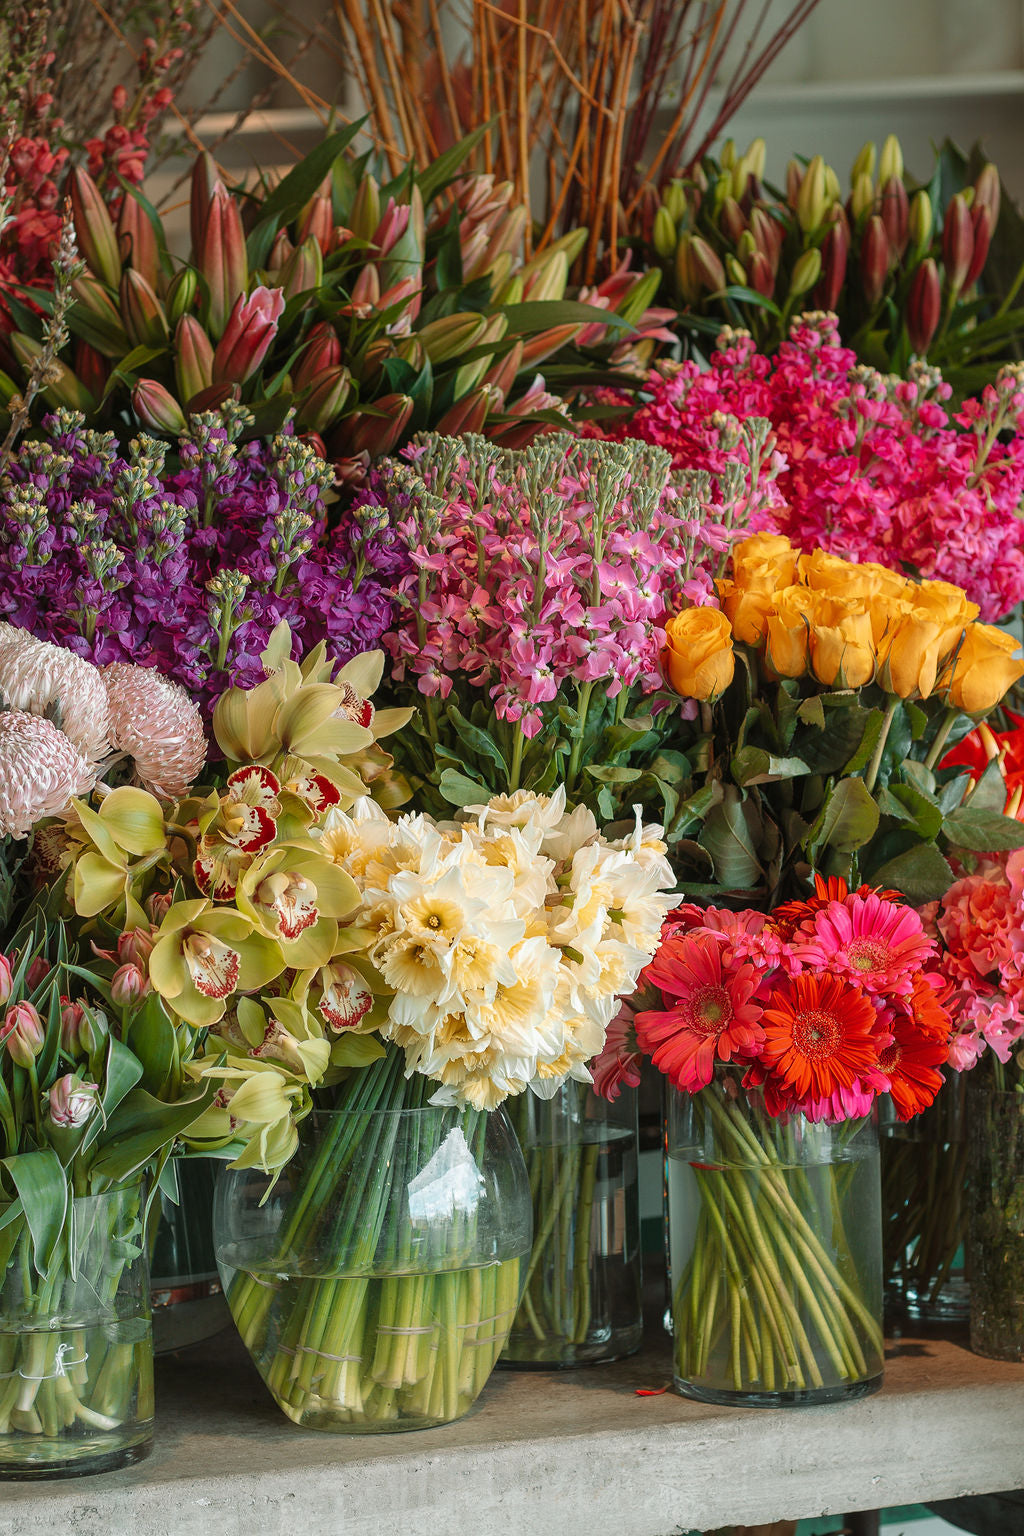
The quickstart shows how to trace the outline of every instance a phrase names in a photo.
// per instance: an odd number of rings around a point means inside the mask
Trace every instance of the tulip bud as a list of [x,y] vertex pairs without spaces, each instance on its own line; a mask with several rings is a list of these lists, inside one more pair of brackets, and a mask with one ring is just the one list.
[[717,254],[703,237],[695,236],[692,240],[690,252],[693,273],[699,285],[712,293],[720,292],[725,285],[725,274],[723,265]]
[[121,275],[121,263],[116,232],[100,192],[86,172],[77,167],[72,170],[70,180],[70,195],[75,236],[78,249],[92,272],[110,289],[118,287]]
[[151,430],[177,436],[183,435],[187,429],[185,417],[178,403],[165,387],[155,380],[140,380],[132,391],[132,405],[138,420]]
[[822,155],[815,155],[808,165],[797,195],[795,210],[799,226],[804,233],[809,233],[819,228],[824,221],[829,203],[826,181],[826,166]]
[[677,228],[686,215],[687,209],[687,197],[683,183],[677,180],[672,180],[664,190],[662,194],[662,205]]
[[992,231],[998,222],[1001,200],[1001,186],[998,170],[994,164],[988,162],[976,178],[974,185],[975,196],[972,211],[982,206],[989,210]]
[[0,1044],[5,1046],[9,1055],[14,1062],[23,1067],[31,1066],[44,1045],[45,1030],[37,1010],[30,1002],[22,1001],[8,1010],[0,1027]]
[[873,308],[880,300],[888,277],[890,254],[889,239],[880,215],[872,215],[868,221],[861,240],[860,255],[862,288],[869,306]]
[[322,321],[316,323],[311,329],[306,343],[300,355],[294,374],[294,384],[297,392],[310,388],[326,370],[339,367],[343,353],[337,335],[328,323]]
[[817,283],[822,271],[822,252],[816,248],[805,250],[794,265],[790,281],[788,298],[792,300],[807,292]]
[[882,147],[879,165],[879,183],[883,186],[892,178],[902,179],[904,170],[903,156],[898,138],[891,134],[886,139]]
[[111,980],[111,998],[119,1007],[127,1009],[139,1002],[150,990],[150,984],[147,976],[137,965],[129,963],[119,967]]
[[5,1006],[8,1002],[12,993],[13,985],[13,968],[8,958],[0,952],[0,1006]]
[[213,347],[199,321],[193,315],[183,315],[177,325],[174,337],[174,357],[175,375],[180,399],[187,405],[194,397],[213,383]]
[[86,1007],[82,1011],[82,1016],[79,1026],[79,1035],[82,1051],[91,1058],[106,1047],[110,1032],[107,1016],[100,1008]]
[[892,247],[897,257],[902,258],[907,246],[909,235],[909,200],[902,179],[891,178],[882,187],[880,214]]
[[853,163],[850,180],[852,186],[860,176],[866,175],[870,179],[874,178],[877,155],[875,143],[867,140],[860,150]]
[[82,1128],[98,1108],[100,1091],[96,1083],[79,1079],[78,1074],[66,1074],[53,1084],[49,1092],[46,1105],[48,1116],[53,1125],[65,1130]]
[[209,208],[215,187],[221,186],[212,156],[207,152],[202,152],[196,159],[191,177],[190,200],[190,223],[191,245],[194,260],[198,260],[199,254],[202,248]]
[[123,964],[130,963],[143,968],[154,946],[154,931],[143,927],[137,927],[126,931],[119,936],[116,948],[117,958]]
[[53,968],[50,963],[44,956],[36,956],[30,964],[26,972],[25,983],[28,990],[33,992],[46,978]]
[[340,415],[351,391],[351,374],[345,366],[336,366],[322,371],[303,397],[297,413],[296,422],[301,431],[325,432]]
[[948,286],[954,295],[962,290],[974,257],[974,236],[971,212],[962,193],[957,193],[951,200],[946,212],[942,234],[942,250]]
[[277,333],[278,325],[285,306],[285,298],[281,289],[257,286],[249,296],[239,295],[235,302],[227,325],[214,353],[213,376],[215,383],[234,382],[243,383],[255,373],[267,354]]
[[192,308],[198,288],[198,278],[194,269],[187,267],[179,270],[171,280],[166,291],[166,311],[170,324],[174,325]]
[[83,1051],[80,1030],[85,1011],[80,1002],[73,1002],[62,996],[60,1009],[61,1029],[61,1049],[71,1057],[78,1057]]
[[911,201],[908,218],[908,229],[914,255],[920,258],[930,245],[934,223],[931,200],[927,192],[922,189],[916,193]]
[[854,223],[858,224],[869,215],[874,205],[875,198],[874,185],[872,179],[864,174],[856,178],[852,186],[849,202],[849,213]]
[[817,297],[818,307],[828,311],[835,311],[845,282],[850,242],[849,228],[845,216],[840,209],[840,215],[830,227],[821,245],[821,282]]
[[919,265],[912,278],[908,295],[906,316],[907,330],[911,348],[920,357],[924,357],[937,329],[941,315],[941,284],[936,262],[929,257]]
[[248,266],[243,228],[238,207],[219,182],[214,188],[208,208],[197,267],[208,285],[208,329],[214,339],[220,338],[225,330],[232,308],[245,293],[248,282]]
[[661,259],[668,259],[674,254],[677,240],[676,225],[664,205],[658,208],[654,218],[652,240],[653,246],[656,253]]
[[323,259],[319,244],[311,235],[295,250],[285,263],[280,272],[280,285],[286,300],[318,289],[323,281]]
[[156,237],[148,216],[136,198],[128,190],[123,197],[118,224],[118,235],[121,259],[142,275],[154,289],[159,280],[159,260]]
[[120,285],[121,310],[127,335],[133,346],[150,347],[160,347],[167,341],[168,333],[167,319],[156,293],[143,276],[132,268],[124,270]]
[[972,259],[964,280],[964,288],[969,289],[981,277],[989,252],[993,223],[989,207],[985,205],[978,205],[971,208],[971,214],[974,245]]
[[740,237],[747,227],[743,213],[735,199],[731,197],[726,197],[720,210],[719,217],[719,225],[734,245],[739,241]]

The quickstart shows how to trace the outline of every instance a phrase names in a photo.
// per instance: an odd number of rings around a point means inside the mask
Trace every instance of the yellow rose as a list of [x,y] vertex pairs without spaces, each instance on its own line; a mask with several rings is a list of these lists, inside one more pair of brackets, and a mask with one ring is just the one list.
[[730,580],[723,579],[716,583],[717,593],[723,609],[731,624],[735,639],[750,645],[758,645],[764,636],[767,620],[773,605],[773,591],[769,589],[745,588]]
[[828,686],[861,687],[872,679],[877,668],[870,611],[863,599],[846,603],[822,595],[811,617],[810,652],[812,671],[817,679]]
[[913,697],[928,698],[934,689],[940,663],[947,649],[945,626],[922,608],[914,608],[894,619],[879,648],[880,682],[886,691],[905,699]]
[[902,610],[908,600],[913,601],[914,583],[898,573],[876,563],[867,562],[860,564],[844,560],[819,549],[811,555],[801,555],[799,564],[800,576],[810,589],[841,602],[857,600],[866,604],[871,615],[873,638],[877,644],[890,623],[893,614]]
[[994,708],[1004,696],[1012,684],[1024,674],[1024,661],[1015,656],[1020,644],[1014,637],[992,625],[973,623],[966,628],[961,646],[944,674],[943,686],[948,689],[950,703],[970,715],[982,715]]
[[785,536],[760,532],[739,542],[733,547],[731,564],[733,580],[739,588],[770,592],[789,585],[794,579],[798,555]]
[[766,634],[766,658],[769,666],[779,677],[800,678],[808,671],[808,648],[810,616],[816,606],[816,596],[805,587],[792,585],[775,593],[774,611],[768,616]]
[[914,604],[943,626],[944,640],[943,653],[948,654],[956,647],[965,628],[977,618],[980,610],[977,604],[969,601],[961,588],[950,583],[930,580],[919,583],[913,599]]
[[734,675],[735,662],[730,624],[725,612],[709,607],[693,607],[671,616],[666,625],[666,643],[662,658],[664,670],[672,687],[682,696],[703,701],[715,698],[727,688]]

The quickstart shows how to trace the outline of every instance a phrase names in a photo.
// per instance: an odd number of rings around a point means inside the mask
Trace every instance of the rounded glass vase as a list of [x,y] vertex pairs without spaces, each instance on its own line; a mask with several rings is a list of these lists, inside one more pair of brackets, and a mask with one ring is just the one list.
[[971,1083],[967,1096],[968,1146],[968,1177],[970,1185],[969,1260],[971,1275],[970,1312],[970,1347],[976,1354],[995,1359],[1024,1362],[1024,1093]]
[[547,1369],[611,1361],[636,1352],[642,1339],[642,1283],[638,1181],[637,1097],[635,1088],[625,1086],[614,1103],[599,1097],[589,1085],[569,1081],[548,1101],[526,1092],[511,1102],[510,1113],[527,1167],[533,1210],[534,1243],[525,1273],[524,1295],[500,1363],[506,1366]]
[[768,1115],[761,1092],[743,1090],[739,1075],[720,1069],[712,1083],[693,1096],[669,1089],[666,1122],[666,1186],[675,1386],[685,1396],[716,1404],[770,1407],[836,1402],[866,1396],[881,1387],[883,1368],[881,1219],[877,1127],[874,1117],[832,1125],[811,1122],[798,1113],[779,1120]]
[[965,1325],[969,1317],[970,1291],[967,1264],[967,1231],[969,1210],[965,1098],[966,1078],[956,1073],[944,1085],[932,1104],[909,1121],[897,1121],[886,1100],[880,1124],[885,1311],[895,1321],[927,1327]]
[[505,1112],[426,1108],[314,1111],[299,1125],[300,1149],[276,1182],[255,1169],[225,1170],[218,1183],[214,1214],[216,1256],[232,1317],[264,1381],[283,1413],[302,1427],[352,1434],[402,1431],[447,1423],[467,1413],[490,1375],[515,1316],[532,1232],[528,1181],[521,1154]]
[[153,1353],[147,1266],[143,1242],[144,1188],[136,1184],[69,1201],[65,1224],[41,1276],[35,1267],[33,1238],[22,1218],[0,1229],[0,1245],[6,1266],[0,1273],[0,1479],[58,1478],[106,1472],[140,1460],[149,1453],[153,1432]]

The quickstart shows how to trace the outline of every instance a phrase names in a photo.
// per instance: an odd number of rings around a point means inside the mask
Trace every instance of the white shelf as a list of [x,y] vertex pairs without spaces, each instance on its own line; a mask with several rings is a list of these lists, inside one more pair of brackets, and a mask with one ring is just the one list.
[[396,1435],[346,1437],[298,1430],[276,1410],[236,1339],[227,1333],[213,1343],[158,1363],[157,1438],[149,1460],[123,1472],[65,1482],[0,1484],[0,1536],[121,1536],[440,1536],[553,1536],[675,1536],[676,1532],[897,1505],[1024,1486],[1024,1367],[987,1361],[948,1341],[908,1340],[891,1344],[883,1392],[861,1402],[800,1410],[722,1410],[691,1403],[675,1395],[637,1397],[635,1388],[664,1385],[670,1372],[667,1343],[656,1335],[639,1356],[616,1365],[562,1373],[496,1372],[472,1414],[448,1428]]

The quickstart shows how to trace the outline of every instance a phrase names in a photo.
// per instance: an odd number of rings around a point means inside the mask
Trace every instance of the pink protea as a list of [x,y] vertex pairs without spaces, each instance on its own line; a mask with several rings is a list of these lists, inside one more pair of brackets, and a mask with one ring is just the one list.
[[935,948],[923,929],[921,918],[912,908],[897,905],[875,894],[851,894],[841,901],[833,901],[813,915],[812,923],[804,924],[793,939],[792,951],[808,969],[849,978],[871,995],[878,993],[908,995],[913,991],[914,976],[935,954]]
[[112,746],[133,757],[137,774],[143,785],[160,799],[177,799],[186,794],[205,763],[207,745],[198,709],[183,688],[153,669],[117,662],[101,669],[109,704]]
[[5,625],[0,628],[0,695],[8,708],[40,716],[56,710],[60,729],[87,761],[95,763],[106,757],[110,750],[110,721],[106,693],[98,670],[93,664],[64,647],[35,639],[26,631]]
[[23,711],[8,711],[0,714],[0,836],[24,837],[38,822],[63,810],[73,797],[87,793],[96,782],[96,771],[71,742],[51,721]]

